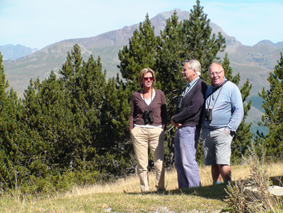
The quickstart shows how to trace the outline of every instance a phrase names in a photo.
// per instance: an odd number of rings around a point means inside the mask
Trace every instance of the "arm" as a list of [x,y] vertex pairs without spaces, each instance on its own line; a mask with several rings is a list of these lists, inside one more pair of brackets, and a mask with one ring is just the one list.
[[134,102],[134,94],[132,95],[131,104],[131,108],[129,122],[129,128],[131,132],[134,127],[134,121],[133,123],[134,117],[134,107],[135,109]]
[[186,120],[190,118],[195,116],[202,108],[204,101],[204,96],[203,96],[201,84],[197,84],[189,93],[186,98],[186,95],[184,99],[186,105],[184,109],[180,112],[172,117],[172,121],[175,123],[182,123]]
[[241,94],[239,89],[235,86],[231,92],[231,108],[232,114],[229,122],[226,128],[225,129],[228,133],[231,131],[236,131],[238,127],[242,121],[244,114],[243,104]]
[[167,116],[166,101],[165,96],[163,92],[161,94],[161,114],[162,124],[162,128],[165,132],[166,129],[167,121]]
[[183,125],[180,123],[175,123],[173,120],[174,116],[172,116],[171,121],[171,122],[173,125],[174,126],[178,128],[179,128]]

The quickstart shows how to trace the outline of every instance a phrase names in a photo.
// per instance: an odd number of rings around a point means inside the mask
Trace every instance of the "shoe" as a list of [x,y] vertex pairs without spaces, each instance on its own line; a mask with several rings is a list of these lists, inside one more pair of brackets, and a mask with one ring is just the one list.
[[157,189],[158,192],[162,192],[166,191],[166,188],[161,188]]

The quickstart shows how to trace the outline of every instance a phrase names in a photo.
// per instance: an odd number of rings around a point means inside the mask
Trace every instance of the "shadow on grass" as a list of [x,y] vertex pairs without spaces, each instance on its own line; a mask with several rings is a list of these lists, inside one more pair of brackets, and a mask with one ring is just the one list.
[[283,176],[273,176],[275,177],[270,177],[270,181],[271,181],[273,185],[281,186],[282,188],[283,184]]
[[[140,194],[159,194],[164,196],[165,195],[179,195],[183,194],[197,196],[210,199],[224,200],[227,195],[226,191],[225,193],[225,188],[227,188],[227,184],[221,183],[223,184],[199,187],[195,187],[191,188],[170,190],[162,191],[153,191],[145,193],[140,193],[136,192],[134,193],[130,193],[124,192],[127,194],[137,195]],[[283,176],[273,176],[275,177],[270,177],[270,182],[271,180],[272,185],[283,186]],[[233,185],[233,180],[232,183]]]
[[129,193],[125,192],[125,193],[134,195],[143,194],[159,194],[164,196],[165,195],[179,195],[184,194],[189,195],[198,196],[211,199],[223,200],[227,194],[226,195],[225,189],[227,186],[227,184],[221,184],[217,185],[213,185],[209,186],[197,187],[183,189],[179,189],[162,191],[153,191],[145,193]]

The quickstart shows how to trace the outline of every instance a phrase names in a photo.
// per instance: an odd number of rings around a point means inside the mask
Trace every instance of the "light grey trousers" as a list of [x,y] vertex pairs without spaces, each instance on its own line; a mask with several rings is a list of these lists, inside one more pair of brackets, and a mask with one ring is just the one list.
[[196,152],[198,144],[199,132],[200,134],[200,129],[195,127],[180,127],[176,132],[174,140],[175,162],[175,167],[177,171],[179,189],[183,188],[196,187],[200,186],[200,178],[198,169],[198,165],[196,161]]

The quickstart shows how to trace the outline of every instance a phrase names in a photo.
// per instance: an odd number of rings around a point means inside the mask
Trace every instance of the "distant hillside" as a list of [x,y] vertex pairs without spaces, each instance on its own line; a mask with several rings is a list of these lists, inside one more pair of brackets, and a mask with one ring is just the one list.
[[[14,89],[18,94],[21,98],[24,91],[27,87],[29,85],[30,79],[36,80],[38,76],[41,81],[48,77],[49,77],[51,70],[55,71],[56,74],[61,68],[63,63],[66,61],[67,53],[73,49],[73,44],[68,44],[64,44],[51,45],[36,52],[30,55],[11,61],[13,60],[4,61],[4,67],[6,75],[6,79],[9,80],[10,86],[14,88]],[[91,51],[88,50],[82,46],[81,47],[82,56],[86,59],[91,55]]]
[[21,44],[16,45],[8,44],[10,45],[6,45],[0,46],[0,52],[2,53],[4,61],[5,60],[15,60],[24,56],[29,55],[38,50],[36,49],[34,49],[20,45]]
[[[133,31],[139,27],[139,23],[131,26],[126,26],[121,29],[108,32],[94,37],[73,39],[64,40],[48,46],[27,56],[25,56],[19,59],[11,61],[5,61],[4,63],[6,75],[11,87],[13,87],[18,93],[20,97],[29,84],[30,78],[35,79],[38,77],[43,81],[53,69],[57,73],[65,61],[67,56],[67,52],[72,50],[74,44],[78,43],[86,54],[84,56],[84,60],[87,60],[90,54],[93,54],[96,59],[99,55],[102,60],[103,66],[107,71],[107,77],[114,77],[118,72],[117,66],[119,63],[118,56],[118,52],[124,45],[128,44],[129,38],[133,36]],[[174,13],[174,10],[162,13],[161,13],[151,19],[151,23],[155,28],[155,33],[159,36],[160,30],[163,30],[166,24],[166,20]],[[213,23],[211,25],[214,34],[215,33],[221,32],[227,40],[227,49],[233,49],[241,45],[235,38],[227,35],[220,27]],[[189,12],[178,10],[180,9],[175,9],[181,21],[189,18]]]
[[263,45],[268,46],[274,48],[282,49],[283,47],[283,42],[280,42],[274,43],[268,40],[263,40],[259,42],[255,45]]
[[240,45],[236,47],[234,47],[233,51],[226,50],[228,51],[230,61],[236,62],[237,63],[249,65],[254,66],[260,66],[268,69],[273,70],[277,60],[280,58],[280,52],[282,52],[283,51],[283,47],[278,49],[276,45],[266,44],[259,42],[259,43],[251,47],[250,46]]

